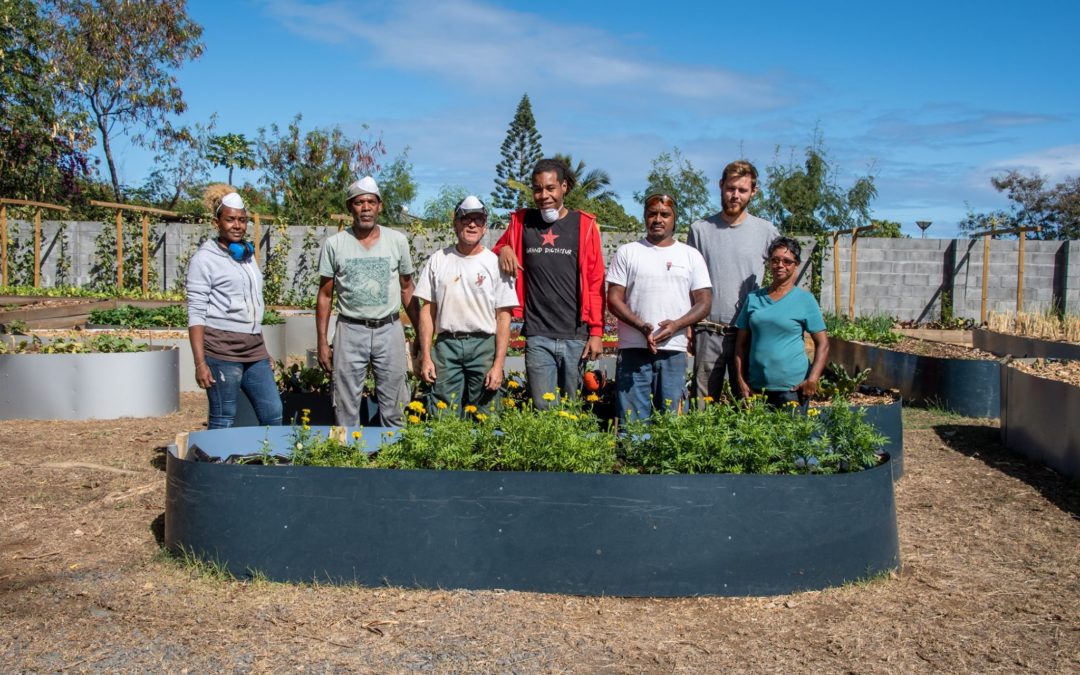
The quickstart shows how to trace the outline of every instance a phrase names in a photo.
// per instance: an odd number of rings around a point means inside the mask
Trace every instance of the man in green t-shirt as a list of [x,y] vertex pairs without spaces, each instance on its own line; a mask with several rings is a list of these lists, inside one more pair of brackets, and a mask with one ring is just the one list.
[[[319,364],[332,375],[334,408],[337,425],[358,426],[360,405],[369,362],[374,374],[376,399],[379,407],[380,423],[384,426],[400,426],[409,396],[406,371],[406,345],[399,312],[403,304],[414,326],[418,323],[413,294],[414,267],[406,237],[400,232],[379,226],[376,221],[382,207],[380,190],[372,177],[365,177],[348,186],[346,206],[353,219],[351,227],[327,238],[321,251],[319,265],[320,282],[316,306],[316,323]],[[332,351],[327,339],[332,300],[336,291],[338,315]]]

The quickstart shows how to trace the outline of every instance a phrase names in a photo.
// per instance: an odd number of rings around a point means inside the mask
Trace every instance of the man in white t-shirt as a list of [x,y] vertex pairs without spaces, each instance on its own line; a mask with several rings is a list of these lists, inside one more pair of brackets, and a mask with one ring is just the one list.
[[712,298],[711,283],[705,261],[699,251],[675,240],[673,236],[677,209],[675,200],[667,194],[650,192],[645,201],[644,217],[646,228],[646,238],[621,246],[615,254],[607,271],[607,301],[610,311],[618,320],[619,351],[616,375],[617,399],[620,422],[647,417],[656,409],[681,410],[686,397],[687,347],[687,328],[709,314]]
[[489,411],[502,383],[505,358],[509,337],[512,310],[519,305],[513,278],[500,272],[498,257],[481,244],[487,225],[487,209],[477,197],[470,195],[456,205],[454,223],[457,243],[434,253],[421,271],[414,295],[424,301],[419,317],[419,340],[421,355],[421,378],[432,386],[430,407],[438,408],[439,403],[456,408],[464,415],[467,406],[475,406],[478,412]]

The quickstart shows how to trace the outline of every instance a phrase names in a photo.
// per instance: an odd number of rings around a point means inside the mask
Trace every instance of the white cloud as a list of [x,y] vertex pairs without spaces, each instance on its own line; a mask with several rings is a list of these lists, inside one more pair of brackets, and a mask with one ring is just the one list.
[[1052,147],[1003,160],[994,161],[987,165],[988,173],[996,174],[1006,170],[1036,171],[1050,179],[1059,181],[1065,178],[1080,175],[1080,145],[1075,144]]
[[266,10],[288,29],[318,41],[358,45],[378,65],[435,77],[476,92],[505,87],[521,88],[523,82],[539,94],[552,90],[603,89],[615,96],[635,96],[641,88],[690,102],[723,103],[725,111],[770,109],[788,102],[787,88],[777,75],[749,75],[718,67],[682,64],[663,59],[650,44],[628,44],[605,30],[585,26],[554,22],[537,13],[499,8],[474,1],[431,3],[418,0],[404,0],[380,7],[346,0],[314,4],[299,0],[269,0]]

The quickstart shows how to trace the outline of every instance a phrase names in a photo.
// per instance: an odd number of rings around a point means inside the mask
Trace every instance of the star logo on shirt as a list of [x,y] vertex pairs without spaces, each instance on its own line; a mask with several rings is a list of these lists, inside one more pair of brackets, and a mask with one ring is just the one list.
[[556,239],[561,235],[554,234],[552,230],[554,228],[549,228],[548,232],[542,233],[542,246],[546,246],[548,245],[555,246]]

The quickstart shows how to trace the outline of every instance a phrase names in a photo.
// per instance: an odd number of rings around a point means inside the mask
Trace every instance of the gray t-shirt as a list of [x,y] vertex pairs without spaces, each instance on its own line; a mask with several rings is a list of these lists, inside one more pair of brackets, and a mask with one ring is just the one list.
[[349,228],[327,238],[320,253],[319,276],[334,278],[338,310],[346,317],[357,319],[380,319],[400,310],[401,302],[399,275],[413,275],[414,269],[407,238],[402,233],[380,226],[380,239],[370,248],[362,247]]
[[695,222],[690,227],[687,243],[701,252],[705,260],[713,286],[713,300],[708,321],[726,324],[733,324],[748,294],[759,288],[765,266],[764,260],[769,244],[781,234],[772,223],[748,214],[742,222],[734,226],[728,225],[718,213]]

